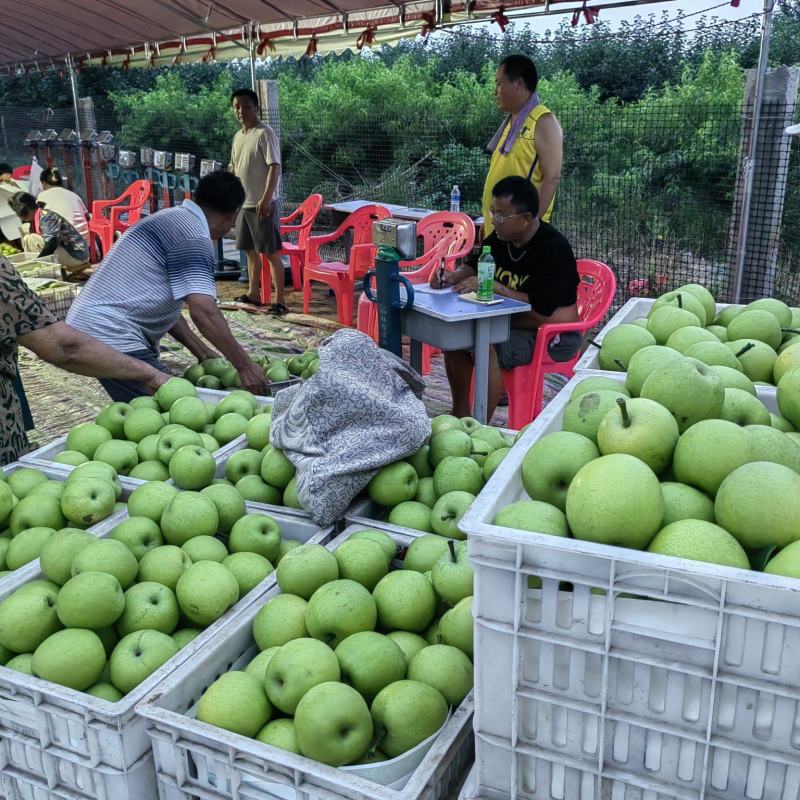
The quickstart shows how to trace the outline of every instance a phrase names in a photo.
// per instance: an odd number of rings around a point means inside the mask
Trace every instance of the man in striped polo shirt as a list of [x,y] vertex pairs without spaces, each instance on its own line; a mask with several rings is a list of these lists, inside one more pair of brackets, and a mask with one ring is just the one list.
[[[252,361],[233,336],[217,306],[214,276],[215,257],[212,240],[222,237],[234,224],[245,197],[241,182],[233,174],[217,171],[200,179],[192,201],[186,200],[180,206],[163,210],[145,218],[127,230],[80,293],[67,314],[67,324],[95,337],[112,348],[164,370],[159,359],[159,341],[168,332],[200,361],[219,355],[193,332],[181,313],[185,303],[196,327],[237,369],[243,388],[257,394],[264,394],[269,386],[263,370]],[[113,400],[126,402],[147,392],[144,386],[135,383],[102,379],[101,383]]]

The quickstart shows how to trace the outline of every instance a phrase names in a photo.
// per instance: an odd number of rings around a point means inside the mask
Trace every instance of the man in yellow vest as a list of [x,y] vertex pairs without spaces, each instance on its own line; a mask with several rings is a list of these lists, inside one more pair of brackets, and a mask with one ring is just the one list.
[[552,213],[556,188],[560,179],[563,154],[563,134],[557,119],[547,107],[540,103],[537,92],[538,76],[535,64],[524,55],[509,55],[501,61],[496,73],[495,88],[497,104],[508,115],[486,148],[492,153],[483,193],[484,238],[494,230],[490,214],[493,187],[504,177],[521,176],[533,183],[540,196],[539,217],[548,223]]

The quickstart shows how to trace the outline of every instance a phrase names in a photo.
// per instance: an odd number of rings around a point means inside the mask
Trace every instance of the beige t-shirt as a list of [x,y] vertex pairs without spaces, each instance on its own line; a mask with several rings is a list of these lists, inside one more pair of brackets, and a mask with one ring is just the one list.
[[[231,161],[234,173],[241,181],[245,190],[244,208],[253,208],[257,206],[266,186],[269,166],[273,164],[281,165],[280,145],[274,130],[264,122],[260,122],[253,129],[237,131],[233,139]],[[278,191],[276,187],[275,198],[277,200]]]

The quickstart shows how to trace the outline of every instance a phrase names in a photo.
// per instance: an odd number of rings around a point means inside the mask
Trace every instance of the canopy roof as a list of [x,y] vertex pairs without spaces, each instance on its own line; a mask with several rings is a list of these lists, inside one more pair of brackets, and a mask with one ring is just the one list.
[[[574,0],[377,0],[1,0],[0,5],[0,75],[11,71],[46,69],[70,57],[76,64],[153,65],[203,59],[249,57],[251,47],[261,56],[311,53],[387,43],[429,32],[440,25],[475,18],[494,18],[502,30],[508,20],[503,12],[540,7],[542,11],[576,5]],[[656,0],[629,0],[612,5],[639,5]],[[604,5],[603,0],[593,0],[592,7]],[[591,7],[584,12],[589,22]]]

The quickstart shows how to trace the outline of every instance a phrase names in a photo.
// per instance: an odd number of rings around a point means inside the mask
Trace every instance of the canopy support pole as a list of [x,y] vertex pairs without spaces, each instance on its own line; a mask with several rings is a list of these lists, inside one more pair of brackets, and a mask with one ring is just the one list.
[[736,256],[734,278],[733,303],[739,303],[741,297],[747,250],[747,243],[759,139],[760,118],[764,92],[764,86],[768,63],[771,31],[775,0],[764,0],[764,10],[761,21],[761,34],[759,58],[757,69],[753,108],[753,123],[748,155],[745,165],[745,177],[741,212],[739,222],[739,238]]
[[68,54],[66,61],[71,89],[75,122],[75,132],[80,135],[80,131],[81,125],[80,120],[78,100],[78,93],[77,74],[72,56]]
[[249,23],[247,27],[247,34],[249,58],[249,63],[251,86],[252,90],[256,91],[257,80],[256,79],[255,48],[254,23]]

